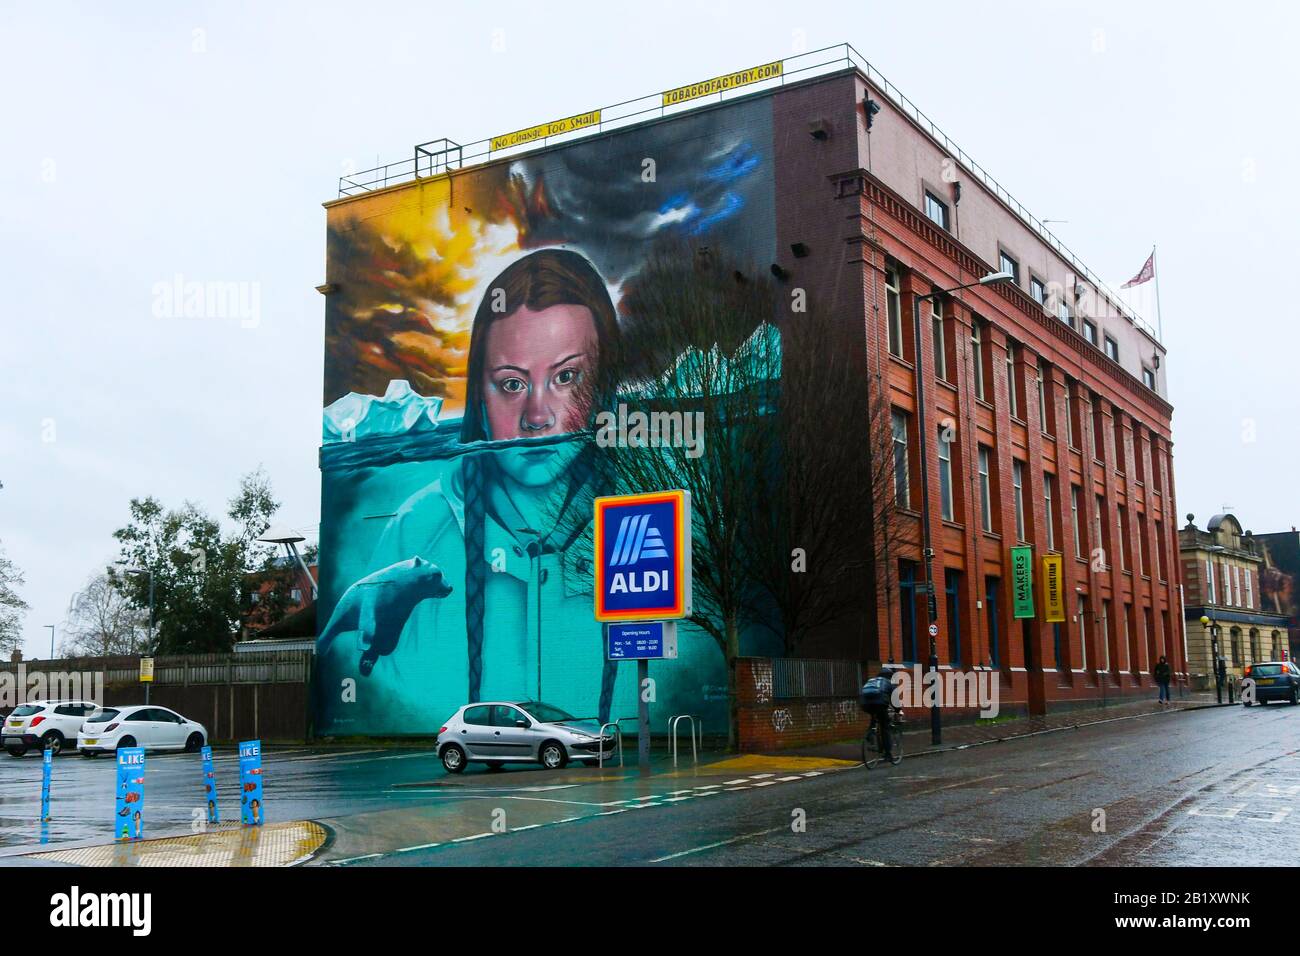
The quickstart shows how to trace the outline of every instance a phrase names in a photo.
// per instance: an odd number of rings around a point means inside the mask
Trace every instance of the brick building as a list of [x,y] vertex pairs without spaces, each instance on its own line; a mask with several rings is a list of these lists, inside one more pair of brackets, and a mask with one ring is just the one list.
[[[724,92],[684,102],[657,96],[467,146],[423,144],[409,160],[346,178],[329,210],[324,446],[322,450],[322,648],[327,679],[384,677],[384,693],[424,721],[431,697],[442,707],[495,682],[514,695],[561,687],[572,713],[617,712],[632,685],[602,673],[590,611],[590,569],[557,551],[530,562],[522,527],[463,505],[484,477],[463,478],[459,443],[483,438],[460,417],[474,392],[471,323],[496,321],[481,304],[499,266],[549,246],[580,251],[611,289],[635,286],[639,257],[668,228],[735,250],[806,298],[830,345],[860,357],[864,396],[878,396],[891,426],[870,453],[895,465],[895,509],[876,524],[860,584],[878,598],[866,616],[831,627],[808,656],[910,663],[929,657],[920,528],[925,455],[941,667],[996,671],[1002,701],[1033,711],[1153,691],[1151,665],[1163,653],[1186,681],[1166,356],[1157,338],[1098,278],[849,47],[843,45],[738,74],[697,86]],[[399,617],[396,659],[355,657],[349,613],[367,576],[415,556],[449,570],[454,591]],[[724,672],[707,640],[682,639],[683,652],[698,655],[657,672],[661,699],[651,719],[702,711],[715,727]],[[1011,548],[1030,547],[1036,588],[1044,555],[1061,557],[1065,619],[1045,621],[1040,592],[1033,617],[1015,617],[1011,595]],[[325,712],[322,725],[346,732],[387,732],[390,708]],[[911,318],[920,299],[999,271],[1012,280],[925,299],[918,347]],[[506,574],[477,575],[495,535]],[[746,634],[741,656],[771,657],[777,644]],[[837,723],[842,701],[828,699],[807,721]],[[497,591],[492,600],[466,597],[481,585]]]
[[[1194,685],[1200,688],[1213,688],[1213,627],[1218,627],[1219,654],[1224,658],[1228,673],[1239,682],[1246,666],[1254,662],[1280,660],[1287,651],[1287,616],[1265,608],[1265,546],[1231,514],[1215,514],[1203,530],[1196,527],[1193,515],[1188,515],[1188,524],[1178,531],[1184,590],[1188,661]],[[1201,624],[1202,617],[1208,618],[1211,624]]]

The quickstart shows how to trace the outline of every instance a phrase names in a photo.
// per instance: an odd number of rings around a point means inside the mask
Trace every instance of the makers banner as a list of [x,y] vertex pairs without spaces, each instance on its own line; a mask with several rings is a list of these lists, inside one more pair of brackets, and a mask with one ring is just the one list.
[[201,751],[202,766],[205,790],[206,818],[208,824],[219,824],[219,811],[217,803],[217,795],[214,766],[211,746],[204,746]]
[[144,828],[143,805],[145,763],[145,749],[140,747],[122,748],[116,749],[117,765],[115,832],[117,840],[137,840],[142,838]]
[[1014,619],[1034,618],[1034,610],[1032,576],[1032,551],[1030,547],[1020,546],[1011,548],[1012,584]]
[[244,825],[263,825],[264,815],[262,807],[263,794],[262,781],[262,764],[260,740],[239,743],[239,763],[241,787],[241,820]]
[[1061,555],[1046,555],[1041,560],[1042,565],[1044,618],[1046,622],[1065,622],[1065,603],[1062,559]]

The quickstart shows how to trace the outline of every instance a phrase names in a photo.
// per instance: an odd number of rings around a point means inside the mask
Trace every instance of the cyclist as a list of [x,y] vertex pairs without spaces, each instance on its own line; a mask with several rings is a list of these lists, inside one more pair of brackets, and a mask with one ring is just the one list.
[[880,734],[880,752],[891,758],[893,754],[893,742],[891,738],[891,717],[900,709],[893,706],[894,676],[896,669],[890,664],[883,664],[878,675],[867,681],[860,693],[860,700],[863,710],[871,716],[871,723],[868,733],[869,737],[873,732]]

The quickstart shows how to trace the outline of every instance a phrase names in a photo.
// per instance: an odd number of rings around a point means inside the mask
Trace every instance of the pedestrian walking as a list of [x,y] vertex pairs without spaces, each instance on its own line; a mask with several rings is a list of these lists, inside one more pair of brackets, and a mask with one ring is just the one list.
[[1154,678],[1159,687],[1159,704],[1167,706],[1170,701],[1170,691],[1171,667],[1163,654],[1154,669]]

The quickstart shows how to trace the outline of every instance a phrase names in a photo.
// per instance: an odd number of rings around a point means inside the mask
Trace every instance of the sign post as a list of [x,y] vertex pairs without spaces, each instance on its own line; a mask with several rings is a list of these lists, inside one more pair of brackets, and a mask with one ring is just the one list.
[[116,751],[117,765],[116,798],[116,809],[114,821],[114,832],[117,840],[130,841],[142,839],[144,826],[143,809],[143,800],[145,765],[145,749],[140,747],[118,747]]
[[239,764],[241,787],[241,822],[246,826],[261,826],[264,822],[262,770],[262,760],[260,740],[239,742]]
[[149,693],[154,677],[154,659],[151,657],[141,657],[140,662],[140,674],[139,679],[145,686],[145,703],[149,704]]
[[47,748],[43,752],[40,822],[45,824],[51,820],[50,811],[51,782],[53,758],[53,749]]
[[603,497],[595,499],[594,543],[595,619],[606,624],[606,652],[609,660],[635,659],[638,663],[638,772],[649,773],[650,747],[649,703],[654,697],[648,669],[649,659],[675,659],[677,652],[675,621],[689,617],[691,610],[691,517],[689,493],[683,490]]
[[202,748],[201,752],[202,766],[205,788],[206,822],[210,825],[217,825],[219,821],[219,813],[212,749],[210,745]]

